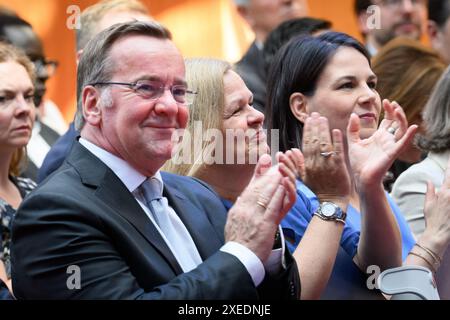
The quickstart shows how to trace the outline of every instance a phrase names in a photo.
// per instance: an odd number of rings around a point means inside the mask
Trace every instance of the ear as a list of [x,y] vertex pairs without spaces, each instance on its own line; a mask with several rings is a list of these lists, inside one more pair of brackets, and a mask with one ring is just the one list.
[[78,67],[79,62],[81,58],[82,52],[83,54],[83,49],[81,49],[77,51],[76,56],[76,64]]
[[300,122],[304,123],[306,119],[309,115],[307,111],[307,99],[302,93],[296,92],[291,95],[289,100],[290,108],[292,113]]
[[369,32],[370,31],[367,25],[367,21],[369,17],[368,13],[366,12],[360,12],[357,17],[357,21],[358,27],[362,35],[365,37]]
[[86,86],[82,92],[82,100],[83,116],[86,122],[94,126],[99,126],[101,119],[101,102],[100,93],[95,87],[91,86]]
[[248,7],[243,5],[238,5],[237,8],[237,10],[240,16],[253,28],[254,22],[253,18]]

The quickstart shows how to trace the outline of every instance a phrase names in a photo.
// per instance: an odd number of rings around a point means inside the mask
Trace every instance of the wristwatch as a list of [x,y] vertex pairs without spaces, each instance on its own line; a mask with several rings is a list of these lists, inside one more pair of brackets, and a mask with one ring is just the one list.
[[330,221],[335,221],[343,223],[345,225],[346,214],[340,207],[335,204],[331,202],[322,202],[319,207],[314,214],[323,220]]

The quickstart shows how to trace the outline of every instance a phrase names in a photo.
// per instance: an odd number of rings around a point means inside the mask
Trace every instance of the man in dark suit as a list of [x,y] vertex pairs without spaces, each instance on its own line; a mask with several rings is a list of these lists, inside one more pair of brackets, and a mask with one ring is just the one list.
[[113,26],[97,35],[87,46],[80,60],[78,71],[78,110],[75,124],[82,134],[62,166],[22,203],[15,220],[13,232],[12,263],[13,292],[20,299],[224,299],[299,298],[298,272],[294,260],[278,246],[273,250],[275,236],[280,221],[295,199],[294,173],[273,167],[261,175],[262,159],[251,183],[227,214],[222,202],[212,190],[198,180],[162,173],[158,170],[172,156],[172,132],[186,127],[189,101],[194,94],[186,88],[184,60],[170,39],[169,31],[157,23],[132,22]]
[[248,88],[252,91],[254,107],[263,112],[266,98],[266,74],[263,53],[263,45],[269,33],[281,23],[288,20],[301,17],[307,15],[308,9],[306,0],[293,0],[288,1],[284,0],[234,0],[239,13],[244,19],[255,33],[255,39],[240,61],[236,63],[236,70],[243,79]]

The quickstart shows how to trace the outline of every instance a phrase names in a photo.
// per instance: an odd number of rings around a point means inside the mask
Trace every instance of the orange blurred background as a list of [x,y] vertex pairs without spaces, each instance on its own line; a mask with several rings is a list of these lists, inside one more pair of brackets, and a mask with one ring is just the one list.
[[[164,24],[171,30],[175,42],[186,57],[203,56],[222,58],[232,62],[238,61],[253,39],[253,34],[242,19],[237,14],[232,0],[141,0],[146,4],[154,18]],[[47,92],[46,96],[58,105],[69,123],[72,119],[75,111],[76,91],[75,31],[68,28],[66,22],[74,12],[67,12],[68,6],[75,5],[82,10],[98,1],[92,0],[0,0],[0,5],[15,11],[24,19],[30,23],[43,41],[45,51],[47,58],[56,60],[60,63],[56,73],[47,83]],[[343,31],[360,39],[353,11],[353,0],[309,0],[310,16],[328,19],[332,22],[335,30]]]

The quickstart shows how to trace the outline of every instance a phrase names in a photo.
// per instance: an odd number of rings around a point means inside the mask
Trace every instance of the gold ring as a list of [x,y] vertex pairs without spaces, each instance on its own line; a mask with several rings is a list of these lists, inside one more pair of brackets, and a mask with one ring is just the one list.
[[267,208],[266,204],[264,204],[261,200],[259,200],[255,203],[257,203],[257,205],[261,206],[261,207],[265,209],[263,210],[267,210]]
[[331,157],[329,156],[333,155],[337,153],[335,151],[331,151],[329,152],[321,152],[320,155],[326,158]]

